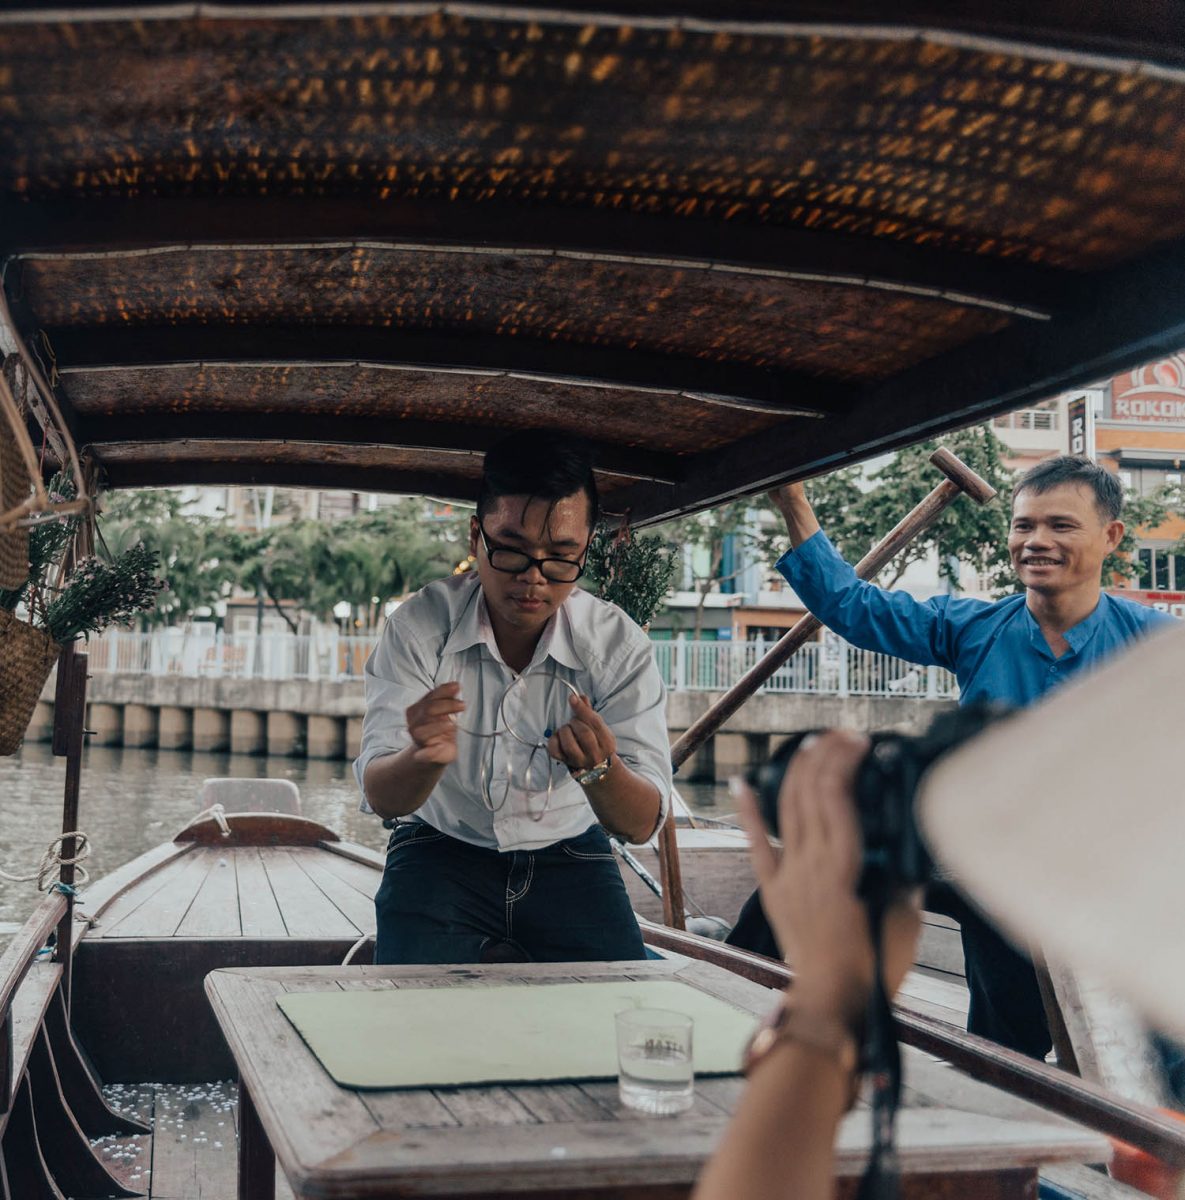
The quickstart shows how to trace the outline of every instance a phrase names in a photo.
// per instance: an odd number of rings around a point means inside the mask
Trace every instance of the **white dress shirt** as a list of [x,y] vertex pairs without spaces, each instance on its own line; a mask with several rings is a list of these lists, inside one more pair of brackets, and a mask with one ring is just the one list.
[[565,765],[532,748],[572,718],[567,683],[586,696],[615,735],[619,759],[658,788],[664,820],[669,808],[672,780],[664,688],[647,635],[617,607],[575,588],[545,627],[532,661],[520,677],[506,665],[497,647],[479,580],[474,572],[433,582],[395,609],[365,667],[366,711],[355,775],[363,794],[362,809],[369,812],[362,781],[369,762],[411,745],[405,710],[443,682],[459,682],[466,710],[458,716],[457,755],[414,817],[459,840],[504,851],[539,849],[582,833],[597,820],[586,796]]

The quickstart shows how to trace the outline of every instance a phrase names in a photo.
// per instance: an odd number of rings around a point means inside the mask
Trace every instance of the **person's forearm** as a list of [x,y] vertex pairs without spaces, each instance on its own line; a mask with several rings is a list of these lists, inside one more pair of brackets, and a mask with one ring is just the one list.
[[426,801],[445,770],[445,765],[415,762],[414,756],[416,746],[410,746],[399,752],[377,758],[369,763],[364,773],[363,786],[367,801],[375,812],[385,820],[410,815]]
[[828,1200],[834,1195],[834,1145],[837,1129],[848,1101],[849,1079],[833,1059],[799,1043],[783,1042],[757,1066],[719,1146],[699,1180],[691,1200]]
[[661,809],[661,799],[657,788],[650,781],[630,770],[617,755],[613,755],[611,769],[603,779],[585,788],[585,793],[599,821],[608,831],[634,843],[644,843],[656,829]]
[[770,493],[770,498],[784,518],[792,545],[795,549],[821,529],[820,525],[800,485],[789,485]]

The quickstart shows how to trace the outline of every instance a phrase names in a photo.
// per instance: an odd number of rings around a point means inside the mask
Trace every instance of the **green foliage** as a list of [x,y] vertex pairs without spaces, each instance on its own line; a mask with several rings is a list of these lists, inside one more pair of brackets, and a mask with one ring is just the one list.
[[148,626],[179,623],[213,606],[228,593],[238,574],[238,558],[243,552],[243,538],[224,519],[188,514],[179,493],[164,489],[113,492],[105,497],[99,527],[103,544],[113,557],[139,542],[158,554],[166,586],[156,597],[152,608],[143,618]]
[[[101,530],[113,554],[139,541],[159,554],[168,588],[158,596],[151,623],[177,623],[210,608],[237,588],[264,597],[295,631],[294,609],[309,612],[324,620],[332,620],[334,606],[344,600],[367,628],[377,624],[386,601],[450,573],[466,549],[467,515],[428,518],[424,501],[410,499],[331,523],[312,520],[284,521],[258,533],[236,529],[225,519],[188,514],[178,493],[166,490],[117,492],[107,499]],[[285,512],[283,495],[276,495],[275,515]]]
[[640,626],[646,626],[660,606],[670,586],[678,565],[672,546],[659,536],[630,534],[623,538],[602,527],[597,530],[589,546],[586,568],[586,577],[600,597],[619,606]]
[[753,522],[753,510],[761,504],[753,499],[740,499],[669,522],[659,527],[660,534],[682,549],[683,566],[689,570],[699,597],[696,613],[693,637],[698,638],[702,628],[704,604],[712,589],[725,579],[734,577],[737,572],[727,576],[721,574],[724,551],[728,537],[733,536],[738,544],[738,560],[743,563],[747,560],[746,550],[755,548],[764,555],[766,547]]
[[977,571],[985,589],[999,596],[1015,588],[1007,548],[1013,474],[1001,461],[1008,450],[987,424],[902,449],[890,461],[866,477],[866,490],[857,484],[860,468],[846,468],[807,484],[807,494],[824,530],[846,559],[855,563],[907,513],[923,499],[943,477],[927,460],[937,446],[945,445],[1000,493],[996,499],[982,507],[965,497],[955,501],[885,569],[879,582],[891,588],[911,564],[937,551],[941,577],[958,586],[958,563],[967,563]]
[[44,615],[44,626],[56,642],[64,644],[82,635],[100,632],[111,624],[127,623],[138,613],[152,606],[157,595],[165,585],[156,575],[159,564],[157,553],[138,543],[108,561],[93,555],[75,563],[61,591],[47,604]]
[[[1115,578],[1137,582],[1137,586],[1151,587],[1152,581],[1143,577],[1146,573],[1137,559],[1138,542],[1141,536],[1145,537],[1171,517],[1185,518],[1185,491],[1178,485],[1164,485],[1145,496],[1138,496],[1130,491],[1126,494],[1122,516],[1125,524],[1125,532],[1117,548],[1103,561],[1103,584],[1108,587]],[[1185,553],[1185,536],[1174,546],[1168,552]]]

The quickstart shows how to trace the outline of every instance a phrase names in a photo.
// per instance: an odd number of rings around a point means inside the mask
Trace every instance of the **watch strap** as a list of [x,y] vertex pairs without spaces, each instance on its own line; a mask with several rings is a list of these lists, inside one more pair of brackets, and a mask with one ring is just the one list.
[[747,1076],[782,1042],[792,1042],[829,1058],[851,1082],[848,1110],[854,1105],[858,1095],[860,1082],[860,1047],[856,1034],[839,1018],[804,1012],[794,1008],[790,1000],[782,1000],[766,1017],[750,1039],[744,1053],[742,1071]]
[[612,754],[592,766],[572,773],[572,778],[583,788],[602,779],[610,770],[612,763]]

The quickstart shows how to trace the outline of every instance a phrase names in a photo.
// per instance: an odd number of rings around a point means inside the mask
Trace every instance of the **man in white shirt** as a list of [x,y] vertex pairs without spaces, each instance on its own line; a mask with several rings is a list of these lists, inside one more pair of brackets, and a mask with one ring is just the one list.
[[646,841],[665,818],[672,786],[664,691],[646,635],[620,610],[577,588],[598,514],[590,457],[580,444],[548,432],[513,434],[488,452],[469,542],[474,571],[430,584],[394,611],[366,667],[367,709],[355,772],[367,806],[394,825],[377,907],[376,963],[450,963],[505,960],[574,961],[644,958],[646,953],[604,829],[632,842]]

